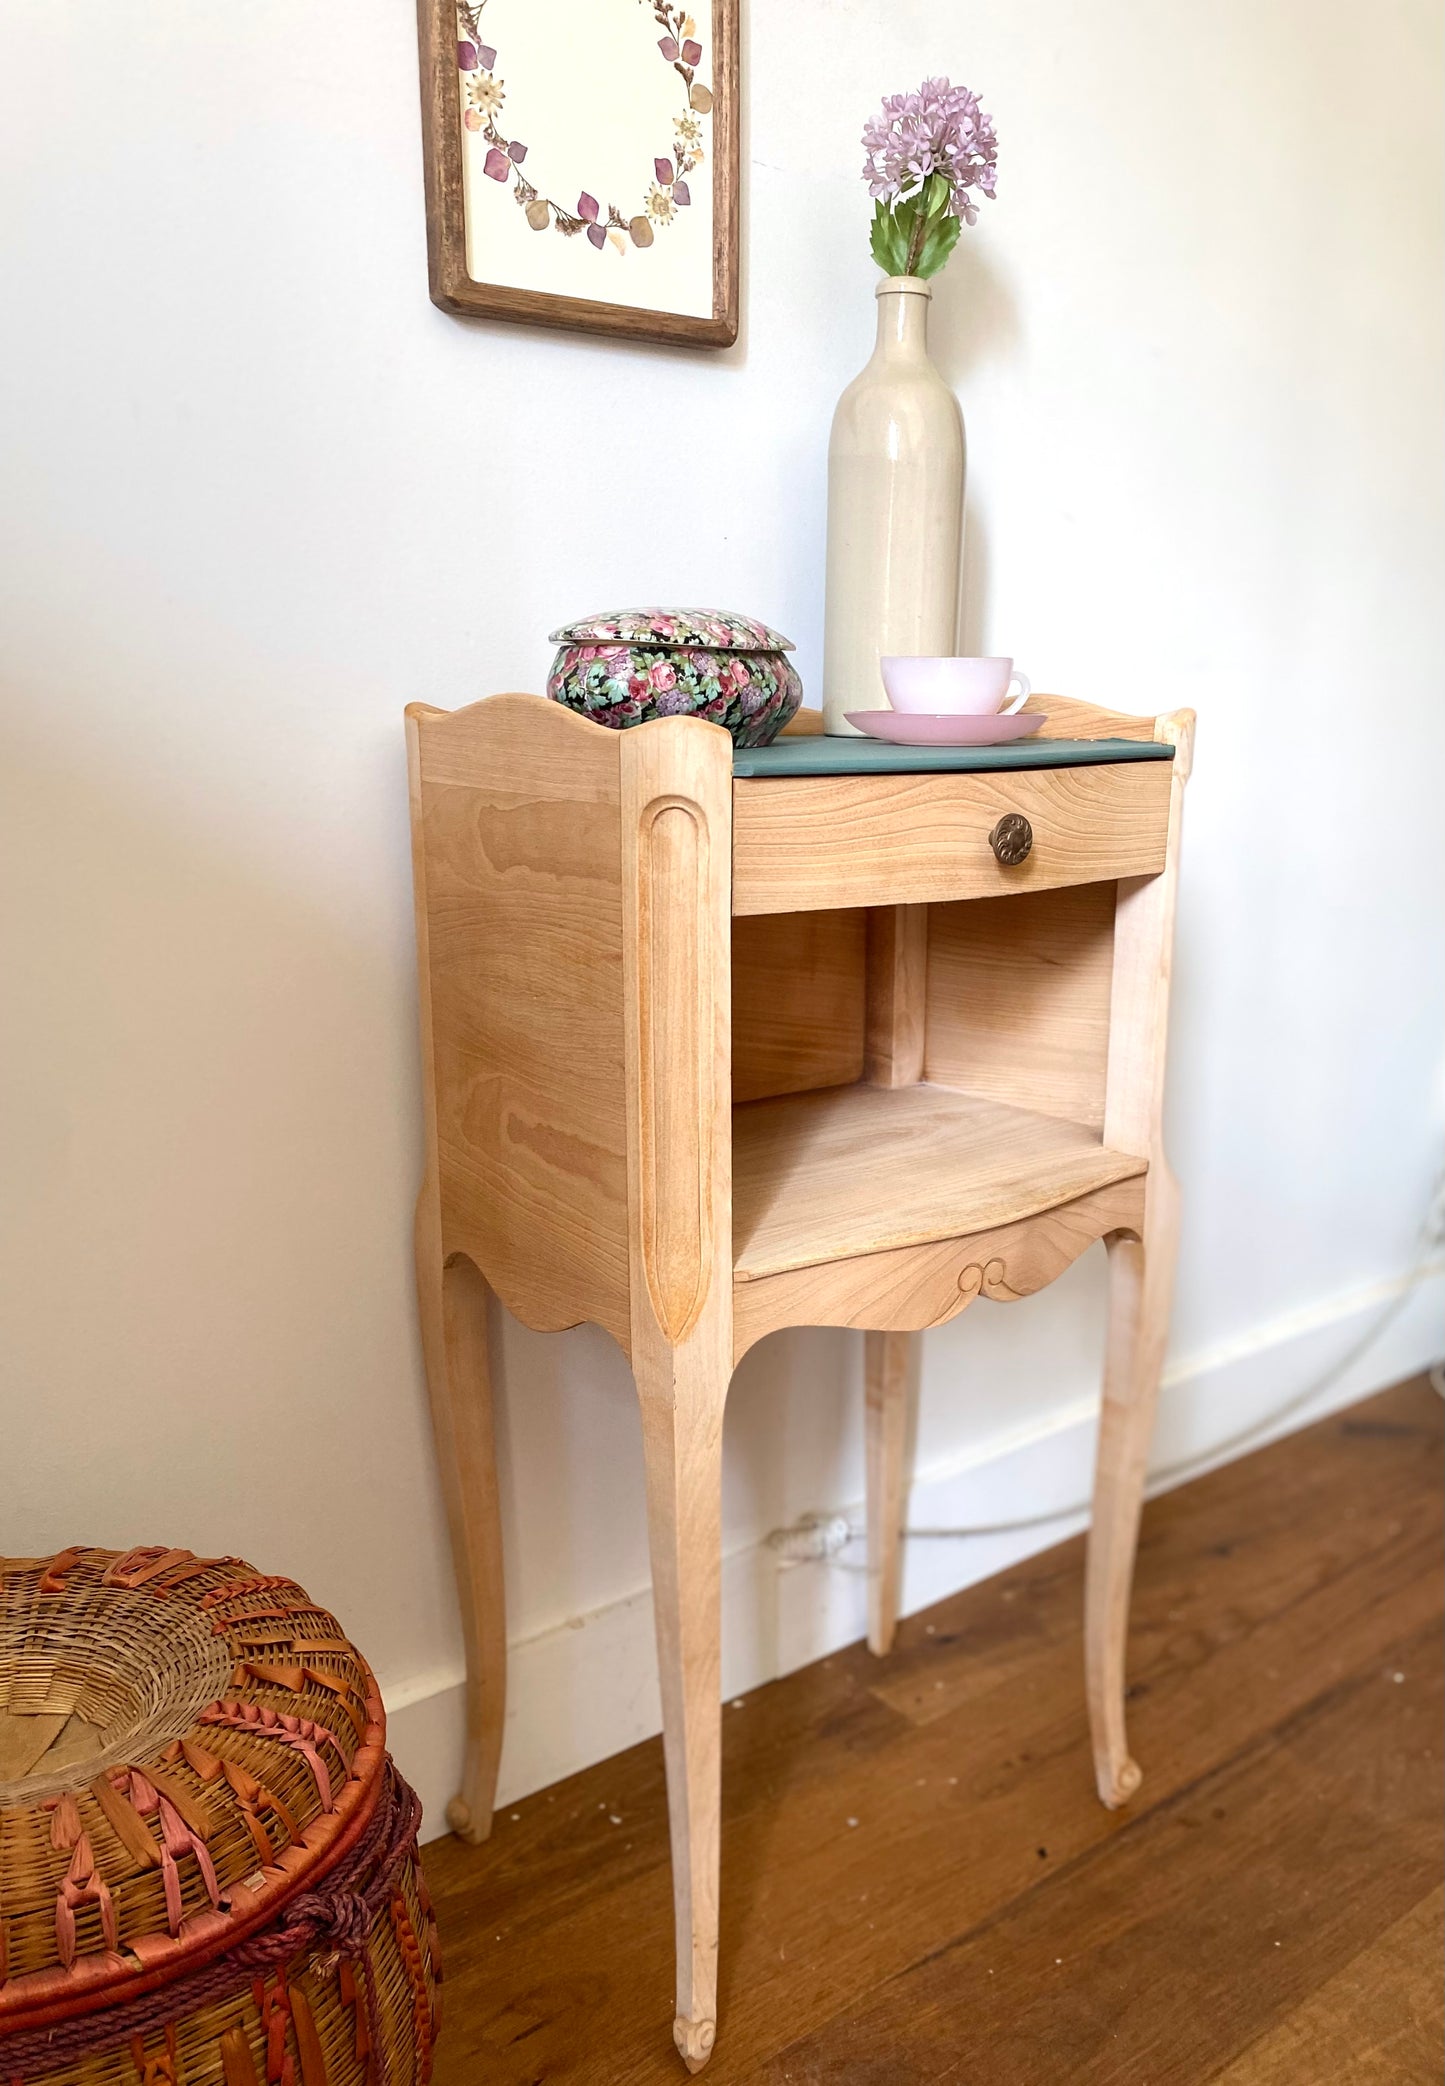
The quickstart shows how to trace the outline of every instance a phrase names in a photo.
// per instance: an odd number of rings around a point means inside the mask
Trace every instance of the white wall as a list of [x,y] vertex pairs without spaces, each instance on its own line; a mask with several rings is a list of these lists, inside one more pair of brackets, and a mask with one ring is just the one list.
[[[414,31],[401,0],[189,10],[119,0],[102,15],[12,0],[0,36],[0,388],[6,1041],[0,1548],[165,1539],[290,1570],[340,1610],[384,1677],[400,1752],[435,1798],[453,1771],[458,1643],[411,1316],[407,1234],[419,1152],[401,707],[540,685],[554,623],[607,602],[676,598],[742,606],[790,631],[817,697],[826,437],[833,400],[867,353],[873,312],[857,132],[879,93],[945,69],[981,88],[1002,136],[1000,196],[941,279],[933,333],[970,428],[968,644],[1016,653],[1038,685],[1141,710],[1195,704],[1201,728],[1187,823],[1170,1120],[1187,1206],[1165,1449],[1217,1442],[1340,1359],[1408,1270],[1441,1151],[1445,708],[1442,702],[1439,10],[1428,0],[1098,1],[752,1],[746,25],[745,330],[725,355],[634,348],[447,319],[426,301]],[[519,1651],[504,1786],[518,1792],[649,1729],[653,1716],[638,1427],[624,1363],[595,1329],[547,1340],[507,1326],[501,1354],[510,1623]],[[733,1392],[726,1465],[730,1690],[857,1631],[857,1577],[815,1566],[779,1577],[757,1539],[803,1509],[852,1503],[862,1490],[857,1341],[795,1333],[754,1353]],[[989,1516],[1072,1499],[1084,1462],[1102,1319],[1096,1254],[1028,1310],[980,1306],[926,1345],[917,1516]],[[1437,1277],[1328,1394],[1365,1391],[1442,1348]],[[914,1546],[915,1602],[999,1563],[998,1543]]]

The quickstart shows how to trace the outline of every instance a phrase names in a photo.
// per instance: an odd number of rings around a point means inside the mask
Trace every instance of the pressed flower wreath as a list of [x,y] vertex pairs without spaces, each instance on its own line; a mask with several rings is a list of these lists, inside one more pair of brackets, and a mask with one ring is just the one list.
[[675,119],[672,152],[654,157],[653,176],[640,210],[630,215],[584,190],[571,210],[541,192],[521,171],[528,149],[525,143],[505,136],[498,118],[505,102],[505,82],[496,77],[497,50],[482,40],[481,19],[488,0],[457,0],[458,60],[465,127],[487,142],[483,173],[502,184],[509,182],[531,228],[540,232],[553,227],[569,239],[582,232],[599,252],[609,245],[618,253],[652,246],[655,229],[668,227],[691,201],[687,177],[703,160],[704,123],[713,106],[712,92],[696,76],[704,53],[693,16],[663,0],[642,0],[663,32],[656,44],[662,58],[683,80],[683,110]]

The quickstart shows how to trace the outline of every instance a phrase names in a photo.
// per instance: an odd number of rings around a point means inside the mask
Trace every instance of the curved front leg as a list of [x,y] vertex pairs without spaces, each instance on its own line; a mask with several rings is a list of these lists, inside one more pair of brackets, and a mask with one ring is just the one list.
[[907,1488],[905,1466],[909,1411],[909,1380],[916,1335],[907,1332],[867,1331],[865,1337],[865,1429],[868,1602],[867,1642],[871,1651],[880,1658],[891,1650],[897,1625],[901,1586],[902,1521]]
[[487,1341],[490,1292],[481,1274],[468,1258],[444,1262],[437,1192],[428,1183],[418,1201],[415,1232],[416,1272],[425,1366],[438,1459],[456,1571],[467,1667],[465,1752],[461,1791],[447,1806],[450,1829],[472,1844],[487,1839],[491,1829],[505,1714],[506,1636],[500,1515]]
[[1092,1525],[1088,1539],[1085,1604],[1086,1681],[1096,1780],[1101,1801],[1112,1809],[1125,1804],[1141,1785],[1141,1770],[1129,1754],[1125,1725],[1126,1651],[1130,1601],[1147,1466],[1167,1334],[1177,1248],[1178,1190],[1162,1163],[1149,1174],[1142,1237],[1116,1233],[1109,1238],[1109,1308],[1104,1383],[1097,1448]]
[[725,1364],[710,1361],[711,1342],[703,1341],[684,1353],[664,1348],[635,1363],[642,1415],[654,1608],[663,1719],[676,1927],[676,2045],[690,2071],[699,2071],[711,2054],[716,2036],[720,1817],[720,1638],[721,1446],[727,1379]]
[[723,1412],[732,1363],[730,987],[731,745],[717,729],[682,718],[652,721],[622,735],[624,1016],[628,1134],[630,1353],[641,1402],[676,1911],[677,1999],[674,2038],[689,2071],[703,2068],[716,2039],[720,1774],[721,1449]]
[[1155,720],[1154,738],[1174,745],[1165,868],[1155,877],[1126,879],[1117,888],[1104,1131],[1104,1146],[1148,1158],[1143,1220],[1109,1237],[1109,1318],[1093,1509],[1086,1573],[1086,1678],[1096,1777],[1100,1798],[1110,1808],[1125,1804],[1139,1787],[1142,1772],[1129,1755],[1125,1729],[1125,1656],[1129,1608],[1146,1469],[1166,1342],[1177,1249],[1180,1196],[1164,1157],[1162,1116],[1173,936],[1184,792],[1192,763],[1194,713],[1185,710]]

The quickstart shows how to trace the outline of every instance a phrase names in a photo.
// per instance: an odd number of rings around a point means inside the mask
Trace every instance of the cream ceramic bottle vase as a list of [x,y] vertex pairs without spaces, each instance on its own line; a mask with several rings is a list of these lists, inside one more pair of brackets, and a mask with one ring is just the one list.
[[857,736],[845,712],[888,707],[878,662],[885,655],[951,655],[956,651],[965,464],[964,431],[958,402],[929,359],[927,348],[928,281],[904,275],[879,282],[877,340],[871,360],[842,394],[835,412],[829,446],[824,668],[824,723],[827,734]]

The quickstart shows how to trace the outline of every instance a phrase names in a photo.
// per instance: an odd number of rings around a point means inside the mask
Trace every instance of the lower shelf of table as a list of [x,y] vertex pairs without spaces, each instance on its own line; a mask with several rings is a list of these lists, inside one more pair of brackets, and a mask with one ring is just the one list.
[[733,1242],[736,1280],[744,1283],[785,1271],[986,1230],[1034,1215],[1106,1185],[1144,1174],[1147,1161],[1105,1148],[1089,1128],[930,1084],[894,1090],[861,1084],[748,1103],[733,1110]]

